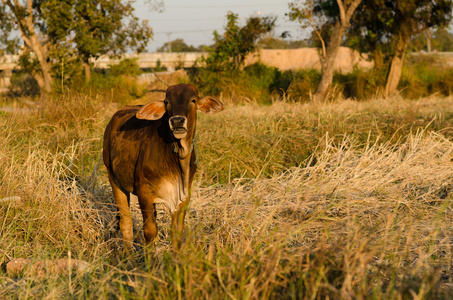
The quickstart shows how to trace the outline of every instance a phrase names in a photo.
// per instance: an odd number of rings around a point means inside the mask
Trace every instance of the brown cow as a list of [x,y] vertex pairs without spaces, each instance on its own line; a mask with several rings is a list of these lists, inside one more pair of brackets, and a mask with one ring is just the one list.
[[167,88],[165,100],[161,101],[152,101],[145,105],[127,106],[115,113],[107,127],[104,134],[103,157],[119,212],[119,224],[126,246],[131,247],[133,236],[132,220],[129,208],[130,193],[137,195],[142,213],[144,225],[144,235],[147,243],[151,243],[157,234],[156,212],[155,203],[164,203],[172,215],[173,246],[179,247],[184,224],[184,218],[190,198],[190,189],[196,169],[197,154],[193,151],[198,108],[205,113],[212,114],[223,110],[223,103],[209,96],[199,98],[197,87],[187,84],[178,84]]

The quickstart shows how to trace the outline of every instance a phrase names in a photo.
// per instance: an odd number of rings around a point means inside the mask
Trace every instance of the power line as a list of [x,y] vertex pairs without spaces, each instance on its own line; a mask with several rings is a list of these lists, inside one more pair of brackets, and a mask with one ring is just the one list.
[[155,22],[153,21],[160,22],[167,22],[184,21],[211,21],[220,19],[218,18],[178,18],[176,19],[150,19],[151,22]]
[[[181,5],[164,5],[164,8],[231,8],[231,5],[225,5],[213,6],[205,5],[207,6],[201,5],[195,5],[191,6]],[[273,6],[280,6],[283,4],[281,3],[274,3],[272,4],[250,4],[238,5],[234,5],[235,9],[237,7],[254,7]],[[135,5],[138,7],[149,7],[146,5]]]
[[[166,31],[154,32],[155,36],[157,34],[168,34],[169,32],[174,33],[198,33],[213,32],[214,30],[221,31],[224,29],[222,28],[216,28],[214,29],[203,29],[183,30],[172,30]],[[300,28],[300,26],[298,25],[279,25],[281,26],[276,26],[275,30],[276,29],[281,28]]]
[[204,30],[199,29],[197,30],[174,30],[162,32],[154,32],[154,34],[165,34],[165,35],[169,33],[196,33],[213,32],[215,30],[222,30],[220,29],[202,29]]

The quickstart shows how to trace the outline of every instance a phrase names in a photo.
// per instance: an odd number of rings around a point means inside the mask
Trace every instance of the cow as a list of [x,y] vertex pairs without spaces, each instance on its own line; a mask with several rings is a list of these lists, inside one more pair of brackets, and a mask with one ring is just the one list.
[[143,227],[146,244],[151,244],[154,240],[158,231],[156,220],[156,203],[163,203],[172,216],[172,241],[174,249],[180,247],[186,211],[190,200],[190,191],[197,165],[197,155],[194,149],[196,132],[197,110],[207,114],[212,114],[222,111],[224,107],[220,101],[210,96],[199,98],[197,88],[190,84],[179,84],[168,87],[164,101],[152,101],[144,105],[127,106],[116,112],[107,126],[104,135],[103,158],[119,213],[119,225],[126,248],[131,248],[133,236],[133,226],[129,207],[131,194],[137,195],[143,219]]

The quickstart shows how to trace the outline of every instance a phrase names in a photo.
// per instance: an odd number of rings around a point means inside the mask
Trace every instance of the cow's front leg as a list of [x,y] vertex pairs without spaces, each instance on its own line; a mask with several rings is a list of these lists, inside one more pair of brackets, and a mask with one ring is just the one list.
[[124,243],[127,248],[131,248],[132,244],[133,234],[133,224],[130,212],[129,204],[130,202],[130,193],[125,193],[118,187],[114,181],[112,176],[109,171],[109,179],[117,206],[119,214],[119,225],[124,241]]
[[156,218],[157,218],[157,212],[155,208],[154,201],[155,197],[153,193],[146,187],[140,187],[137,194],[142,214],[143,218],[143,225],[144,233],[146,244],[150,244],[154,241],[157,235],[158,230]]
[[187,209],[188,209],[189,199],[188,199],[179,204],[178,210],[172,214],[172,239],[173,249],[175,250],[180,249],[183,238],[184,221]]

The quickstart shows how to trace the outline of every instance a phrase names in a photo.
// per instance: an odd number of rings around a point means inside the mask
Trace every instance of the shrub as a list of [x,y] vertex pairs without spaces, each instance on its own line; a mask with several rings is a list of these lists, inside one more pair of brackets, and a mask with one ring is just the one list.
[[12,97],[29,96],[33,97],[39,95],[40,91],[39,85],[35,79],[31,75],[21,72],[19,73],[13,73],[13,76],[11,78],[11,85],[9,89],[8,96]]
[[119,64],[109,66],[111,67],[111,75],[114,76],[128,75],[131,76],[137,76],[143,73],[140,69],[137,63],[137,58],[133,59],[124,59],[119,62]]

